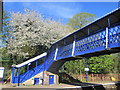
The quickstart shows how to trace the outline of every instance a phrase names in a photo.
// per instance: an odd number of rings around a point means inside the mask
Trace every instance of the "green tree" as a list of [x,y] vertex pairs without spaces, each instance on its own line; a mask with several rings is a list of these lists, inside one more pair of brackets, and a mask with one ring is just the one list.
[[1,58],[0,63],[2,63],[2,65],[0,66],[5,67],[5,73],[4,77],[6,80],[9,76],[10,78],[11,71],[10,73],[11,67],[11,63],[10,65],[11,61],[9,57],[9,54],[7,52],[7,46],[6,45],[8,44],[6,44],[9,38],[11,38],[11,33],[12,29],[11,31],[12,27],[10,25],[9,27],[10,20],[10,16],[9,12],[8,12],[4,10],[3,12],[3,16],[2,20],[3,20],[2,24],[3,28],[2,26],[2,31],[0,31],[0,33],[1,37],[0,37],[2,41],[2,43],[0,49],[2,55]]
[[79,29],[89,23],[95,20],[97,16],[96,15],[84,12],[80,12],[82,13],[79,13],[75,15],[71,18],[70,18],[68,23],[66,24],[69,26],[70,26],[75,30]]
[[9,12],[5,11],[3,11],[3,21],[2,25],[3,25],[1,33],[2,37],[2,42],[4,47],[5,46],[9,38],[11,38],[12,34],[11,36],[12,32],[11,34],[12,30],[12,27],[8,24],[10,24],[10,16]]
[[113,68],[114,60],[113,62],[114,57],[110,55],[104,55],[102,56],[96,57],[92,57],[89,59],[89,63],[90,73],[94,73],[98,74],[99,72],[99,74],[104,73],[105,74],[111,72],[111,71]]
[[112,68],[111,73],[120,73],[120,53],[114,53],[116,54],[111,54],[111,55],[113,58],[113,62],[114,62],[113,66],[113,70]]
[[11,27],[9,26],[10,20],[10,14],[6,11],[4,9],[3,14],[3,19],[1,20],[3,20],[2,24],[3,28],[2,26],[2,31],[0,33],[2,40],[1,38],[2,42],[1,50],[2,54],[2,59],[4,60],[8,60],[9,56],[9,54],[7,52],[7,48],[6,44],[9,38],[11,38],[11,32],[10,34],[11,30]]
[[69,61],[64,64],[63,67],[65,70],[64,71],[70,74],[77,74],[84,73],[85,63],[86,62],[82,59],[79,60]]
[[[2,61],[6,62],[7,61],[9,60],[9,54],[7,52],[7,46],[6,45],[8,44],[6,44],[9,39],[10,37],[11,39],[11,33],[12,29],[11,31],[12,27],[10,25],[9,27],[10,21],[10,16],[9,12],[8,12],[4,10],[3,13],[3,20],[2,27],[3,25],[2,30],[0,33],[2,40],[1,38],[2,42],[1,50],[2,54]],[[3,64],[5,67],[4,63]],[[9,66],[8,64],[7,66]]]

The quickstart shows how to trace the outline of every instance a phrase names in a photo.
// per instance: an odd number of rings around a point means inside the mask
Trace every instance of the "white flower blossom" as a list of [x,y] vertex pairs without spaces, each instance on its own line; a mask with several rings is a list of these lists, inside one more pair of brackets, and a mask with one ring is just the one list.
[[30,54],[27,52],[23,52],[21,49],[21,47],[26,46],[26,45],[30,47],[34,47],[38,45],[45,46],[49,48],[51,44],[61,38],[67,34],[68,34],[69,30],[67,30],[67,28],[62,24],[61,23],[54,20],[48,19],[50,18],[44,19],[42,15],[34,11],[25,10],[25,12],[23,13],[18,12],[16,13],[11,13],[12,18],[11,18],[10,22],[10,26],[14,27],[13,28],[13,39],[11,38],[8,42],[9,53],[16,54],[24,55],[25,56]]

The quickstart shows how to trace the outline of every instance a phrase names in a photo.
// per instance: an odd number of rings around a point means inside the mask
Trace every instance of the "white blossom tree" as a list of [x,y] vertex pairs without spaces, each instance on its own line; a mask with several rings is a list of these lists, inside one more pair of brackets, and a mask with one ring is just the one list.
[[13,54],[14,55],[16,54],[19,55],[29,56],[32,53],[33,56],[36,52],[37,49],[37,53],[39,49],[39,54],[42,53],[48,49],[52,43],[56,41],[61,38],[67,34],[68,34],[69,30],[62,24],[61,23],[54,20],[48,19],[50,18],[44,19],[43,16],[35,11],[25,10],[24,13],[16,12],[18,13],[11,13],[12,18],[11,18],[10,22],[10,26],[14,27],[13,28],[13,38],[9,40],[8,41],[8,47],[9,53]]

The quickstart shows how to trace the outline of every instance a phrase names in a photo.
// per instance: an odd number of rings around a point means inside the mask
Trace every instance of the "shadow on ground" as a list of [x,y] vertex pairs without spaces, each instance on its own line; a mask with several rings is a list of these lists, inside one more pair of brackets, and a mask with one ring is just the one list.
[[[104,86],[101,84],[87,83],[85,83],[73,78],[73,77],[66,73],[60,73],[59,75],[60,79],[59,77],[59,82],[62,83],[68,84],[76,86],[81,86],[82,90],[106,90]],[[119,87],[119,84],[117,84],[115,85]]]
[[116,87],[116,90],[120,90],[120,81],[119,81],[115,83]]

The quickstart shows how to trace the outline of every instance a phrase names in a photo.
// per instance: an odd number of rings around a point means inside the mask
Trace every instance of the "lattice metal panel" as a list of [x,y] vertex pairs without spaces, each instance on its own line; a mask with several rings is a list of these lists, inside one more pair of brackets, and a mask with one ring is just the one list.
[[[39,73],[44,70],[43,64],[42,64],[38,66],[30,70],[29,70],[26,72],[20,75],[19,78],[19,83],[22,83],[27,80]],[[17,80],[15,80],[16,82],[17,83],[18,83],[18,79],[18,77],[14,79],[17,79]]]
[[88,37],[84,39],[78,41],[77,40],[75,49],[76,51],[74,52],[78,53],[84,51],[93,49],[97,48],[101,46],[104,46],[105,48],[105,41],[106,43],[105,38],[106,34],[105,30],[101,32],[94,35]]
[[58,59],[64,58],[72,55],[73,42],[72,44],[71,42],[71,44],[64,46],[58,49],[58,53],[57,58]]
[[118,26],[116,26],[109,29],[109,43],[111,44],[116,43],[120,43],[120,25]]
[[46,60],[46,64],[48,65],[54,61],[55,51],[56,50],[52,51],[49,55]]

